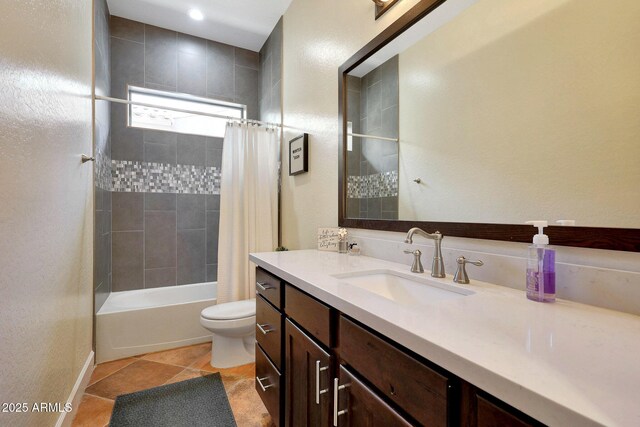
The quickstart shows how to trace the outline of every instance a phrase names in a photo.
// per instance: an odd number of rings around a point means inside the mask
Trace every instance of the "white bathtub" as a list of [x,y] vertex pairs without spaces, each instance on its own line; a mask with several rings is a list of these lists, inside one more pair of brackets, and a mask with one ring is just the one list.
[[100,363],[131,356],[209,341],[212,334],[202,327],[199,322],[201,310],[216,303],[217,282],[206,283],[111,293],[96,315],[96,362]]

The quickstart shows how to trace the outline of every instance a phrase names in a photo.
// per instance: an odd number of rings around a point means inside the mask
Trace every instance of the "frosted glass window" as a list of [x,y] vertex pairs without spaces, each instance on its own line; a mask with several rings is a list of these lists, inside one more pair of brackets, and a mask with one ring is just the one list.
[[129,100],[131,101],[160,106],[156,108],[137,105],[129,105],[129,126],[133,127],[216,137],[224,137],[225,127],[228,120],[224,118],[218,118],[160,108],[167,107],[174,109],[192,111],[237,118],[246,118],[246,106],[222,101],[183,94],[179,94],[129,86]]

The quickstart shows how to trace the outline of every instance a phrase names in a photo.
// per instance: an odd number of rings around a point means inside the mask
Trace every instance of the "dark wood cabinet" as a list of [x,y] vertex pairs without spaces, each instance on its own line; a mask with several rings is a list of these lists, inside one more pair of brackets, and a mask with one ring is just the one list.
[[286,378],[285,383],[285,426],[291,427],[306,426],[330,426],[331,395],[330,390],[332,356],[287,318],[285,329]]
[[256,271],[257,282],[256,371],[256,387],[276,426],[299,427],[421,426],[438,427],[537,427],[543,425],[537,421],[424,358],[412,352],[364,325],[338,312],[333,308],[262,269]]
[[256,339],[260,346],[273,362],[276,367],[282,372],[283,366],[282,357],[281,353],[282,349],[282,331],[283,323],[281,313],[277,310],[261,296],[257,294],[256,301]]
[[256,389],[271,417],[276,426],[280,425],[281,413],[281,401],[282,397],[281,388],[281,375],[260,347],[256,342],[255,350],[256,354]]
[[340,359],[369,381],[382,394],[390,401],[400,407],[422,425],[437,427],[445,427],[449,425],[448,393],[452,387],[452,380],[443,373],[434,370],[356,323],[341,315],[339,322],[339,352]]
[[463,381],[461,385],[460,402],[460,425],[463,427],[541,427],[545,425],[527,415],[489,395],[471,384]]
[[340,365],[339,370],[339,376],[334,382],[333,390],[334,394],[333,425],[340,427],[374,427],[383,426],[387,427],[404,426],[412,426],[410,422],[397,412],[355,376],[348,371],[344,366]]

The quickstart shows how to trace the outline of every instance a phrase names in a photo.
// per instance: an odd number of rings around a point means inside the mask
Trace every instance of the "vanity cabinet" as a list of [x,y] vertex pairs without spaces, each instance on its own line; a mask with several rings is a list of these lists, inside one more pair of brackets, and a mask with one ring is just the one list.
[[514,427],[541,426],[538,422],[498,400],[453,374],[398,345],[392,341],[260,268],[256,274],[257,280],[256,387],[276,426],[297,427],[421,426],[438,427],[458,426],[469,427]]

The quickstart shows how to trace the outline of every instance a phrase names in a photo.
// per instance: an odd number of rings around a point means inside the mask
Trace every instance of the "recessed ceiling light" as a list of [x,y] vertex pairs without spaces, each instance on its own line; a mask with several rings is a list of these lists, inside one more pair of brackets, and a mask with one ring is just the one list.
[[204,19],[204,16],[200,10],[196,9],[193,9],[189,10],[189,17],[195,20],[200,21]]

